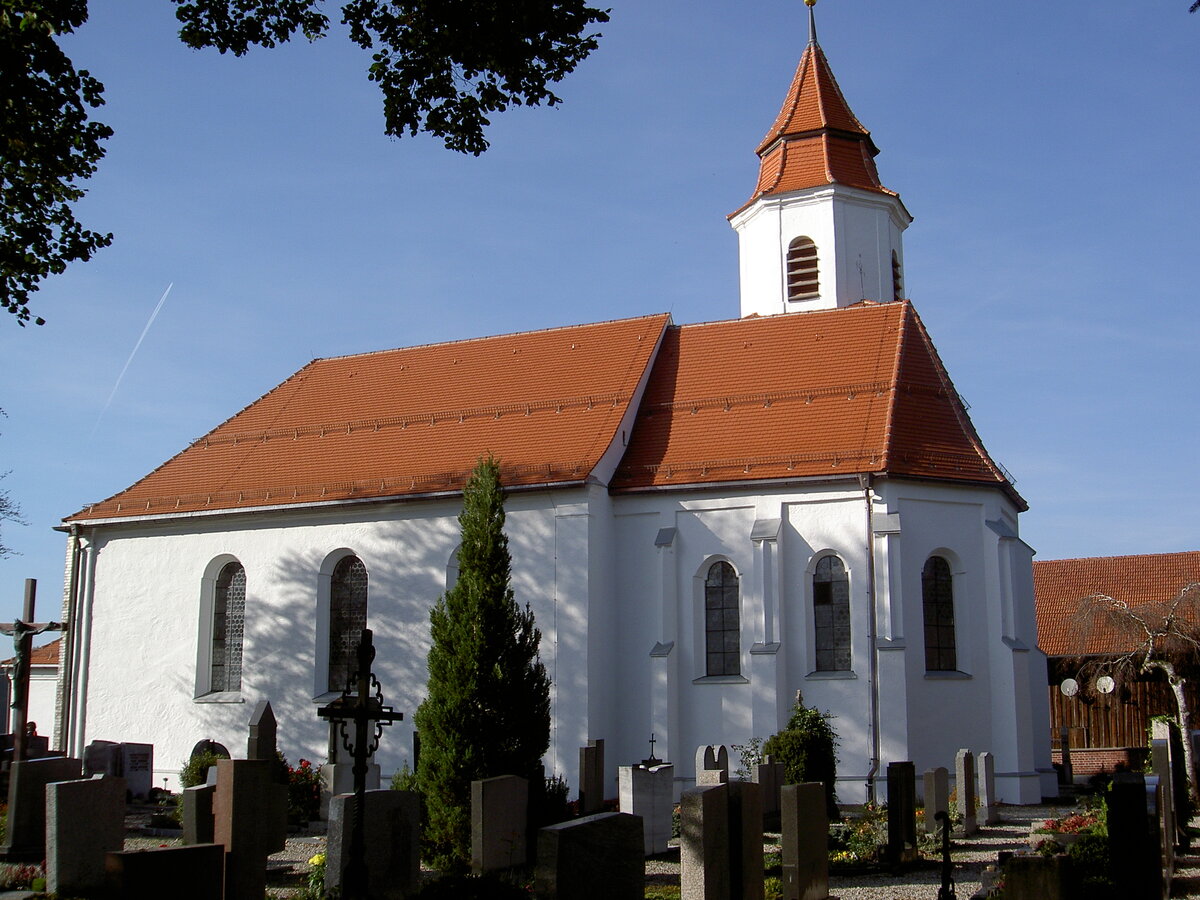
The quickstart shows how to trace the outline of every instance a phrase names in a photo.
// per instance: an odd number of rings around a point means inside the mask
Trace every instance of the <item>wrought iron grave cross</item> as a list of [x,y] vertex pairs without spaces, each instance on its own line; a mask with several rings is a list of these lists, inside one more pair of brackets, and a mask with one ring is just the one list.
[[363,629],[357,652],[357,666],[354,674],[340,697],[317,711],[318,716],[337,725],[343,747],[352,757],[355,799],[353,828],[349,853],[342,880],[343,897],[348,900],[367,897],[367,869],[365,861],[364,818],[366,776],[369,759],[377,749],[384,727],[402,719],[404,715],[383,704],[382,687],[371,669],[375,654],[371,629]]
[[22,618],[12,623],[0,624],[0,633],[12,636],[15,649],[15,656],[12,680],[13,684],[11,707],[14,712],[11,723],[13,735],[13,761],[23,761],[26,757],[28,706],[28,690],[33,636],[44,632],[61,630],[62,624],[55,622],[35,623],[36,579],[25,579],[24,604]]

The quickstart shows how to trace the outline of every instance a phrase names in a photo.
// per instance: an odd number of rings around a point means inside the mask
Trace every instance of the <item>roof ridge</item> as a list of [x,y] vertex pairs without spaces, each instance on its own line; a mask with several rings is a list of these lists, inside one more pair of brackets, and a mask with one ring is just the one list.
[[1109,556],[1080,557],[1034,560],[1034,566],[1044,566],[1059,563],[1134,560],[1158,560],[1168,557],[1191,556],[1200,557],[1200,550],[1191,550],[1189,551],[1170,551],[1159,553],[1137,554],[1125,554]]
[[661,312],[637,316],[568,325],[551,326],[543,328],[509,332],[495,335],[488,335],[376,350],[314,359],[313,363],[321,363],[376,356],[408,351],[424,350],[501,340],[526,336],[550,334],[558,332],[612,325],[632,323],[638,321],[659,319],[671,321],[671,312]]
[[895,428],[896,412],[899,394],[900,374],[911,307],[911,303],[907,300],[902,300],[903,306],[897,330],[895,358],[893,363],[890,398],[885,421],[885,430],[883,451],[885,468],[891,465],[893,453],[893,442],[895,438]]

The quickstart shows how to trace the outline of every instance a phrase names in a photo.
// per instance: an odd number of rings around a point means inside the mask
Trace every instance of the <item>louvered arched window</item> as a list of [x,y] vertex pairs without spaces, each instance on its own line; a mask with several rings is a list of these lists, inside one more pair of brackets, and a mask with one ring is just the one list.
[[939,556],[932,556],[927,560],[922,573],[922,593],[924,620],[924,635],[926,666],[927,671],[956,671],[957,665],[952,571],[947,560]]
[[740,600],[739,579],[732,565],[727,562],[715,562],[709,569],[705,583],[706,676],[740,675]]
[[209,690],[213,692],[239,691],[241,686],[246,587],[246,577],[244,568],[239,562],[230,562],[223,566],[216,580],[213,596],[212,634]]
[[902,300],[904,295],[903,288],[903,280],[902,267],[896,251],[892,251],[892,258],[893,290],[893,299],[897,301]]
[[329,673],[328,690],[339,692],[346,688],[350,677],[355,674],[357,649],[361,638],[361,633],[367,624],[368,574],[364,564],[355,556],[347,556],[339,561],[332,574],[330,586]]
[[813,575],[813,600],[816,671],[847,671],[851,669],[851,635],[848,575],[841,560],[835,556],[826,556],[819,560]]
[[794,301],[814,298],[819,295],[818,258],[816,245],[811,238],[801,236],[792,240],[788,247],[786,267],[787,273],[787,301]]

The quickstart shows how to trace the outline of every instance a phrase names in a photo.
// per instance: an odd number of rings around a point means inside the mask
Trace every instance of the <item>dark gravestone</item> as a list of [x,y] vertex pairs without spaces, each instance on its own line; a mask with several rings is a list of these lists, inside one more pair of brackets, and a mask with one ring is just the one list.
[[108,853],[106,857],[106,880],[110,897],[126,900],[161,900],[168,895],[173,900],[223,900],[225,850],[218,844],[203,845]]
[[587,747],[581,747],[579,753],[580,764],[579,813],[584,816],[599,811],[603,808],[604,794],[604,740],[589,740]]
[[261,700],[256,705],[249,720],[249,733],[247,745],[247,760],[275,760],[277,747],[276,739],[277,731],[277,723],[269,701]]
[[89,777],[93,775],[103,775],[120,776],[122,763],[121,745],[115,742],[100,740],[95,740],[88,744],[83,755],[83,774]]
[[783,900],[824,900],[828,895],[828,823],[824,786],[819,781],[797,785],[784,785],[781,789],[781,851],[783,891]]
[[761,785],[751,782],[732,782],[727,785],[729,802],[730,862],[730,877],[731,895],[734,900],[764,900],[763,837],[763,810]]
[[0,852],[4,859],[41,862],[46,856],[46,787],[49,783],[79,779],[82,773],[82,760],[71,758],[48,758],[13,762],[10,771],[9,804],[5,844]]
[[1145,775],[1134,773],[1118,773],[1114,778],[1108,797],[1108,827],[1110,846],[1120,848],[1119,864],[1114,866],[1113,876],[1118,896],[1126,900],[1159,900],[1163,895],[1157,829],[1152,827],[1152,811],[1148,805]]
[[919,858],[916,836],[916,797],[915,764],[910,761],[889,763],[887,768],[888,824],[888,839],[886,851],[888,862],[893,866],[908,864]]
[[538,836],[538,848],[533,890],[535,897],[558,900],[640,900],[645,892],[642,817],[623,813],[600,813],[541,829]]
[[1063,855],[1045,857],[1037,855],[1013,855],[1004,866],[1004,900],[1075,900],[1071,862],[1069,858]]
[[[420,885],[419,855],[421,835],[419,795],[412,791],[386,790],[365,791],[364,829],[366,833],[367,896],[375,900],[401,900],[416,892]],[[352,837],[355,794],[335,796],[330,803],[325,888],[327,892],[341,889]]]
[[215,839],[214,826],[214,802],[216,787],[215,783],[195,786],[184,789],[182,793],[182,838],[184,845],[192,845],[213,843]]
[[210,753],[218,757],[225,758],[231,758],[231,754],[223,744],[207,739],[203,739],[196,743],[189,754],[190,759],[205,753]]
[[527,857],[526,844],[527,836],[529,785],[527,780],[518,776],[507,775],[472,781],[471,786],[471,870],[476,875],[526,864]]
[[214,841],[224,846],[227,852],[226,869],[226,896],[232,898],[256,898],[264,895],[267,856],[284,849],[287,827],[287,787],[275,782],[277,763],[272,760],[221,760],[217,764],[217,781],[214,799]]

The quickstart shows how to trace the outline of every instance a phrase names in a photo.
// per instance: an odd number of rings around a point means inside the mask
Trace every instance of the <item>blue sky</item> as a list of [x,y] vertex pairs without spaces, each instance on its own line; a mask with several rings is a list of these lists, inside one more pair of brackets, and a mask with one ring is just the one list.
[[[88,227],[115,232],[114,246],[46,284],[33,301],[48,325],[22,329],[0,321],[4,387],[0,392],[0,468],[29,525],[3,524],[4,541],[22,554],[0,561],[0,619],[18,615],[24,577],[38,578],[40,618],[58,614],[65,541],[51,529],[62,517],[124,488],[315,357],[667,311],[684,323],[738,315],[737,242],[724,217],[748,197],[756,175],[754,148],[777,112],[808,34],[800,1],[617,0],[598,52],[561,86],[559,109],[518,109],[497,117],[483,158],[454,155],[429,138],[385,138],[380,97],[363,73],[369,59],[340,34],[238,59],[182,47],[168,0],[92,4],[92,20],[65,43],[74,60],[105,82],[107,103],[97,117],[117,130],[78,214]],[[825,0],[817,6],[821,43],[852,107],[880,145],[879,170],[916,218],[906,235],[906,285],[991,453],[1012,472],[1030,507],[1021,534],[1045,558],[1175,551],[1200,547],[1191,479],[1197,458],[1197,209],[1200,205],[1200,20],[1182,0],[974,3]],[[166,285],[174,287],[102,418],[103,406]]]

